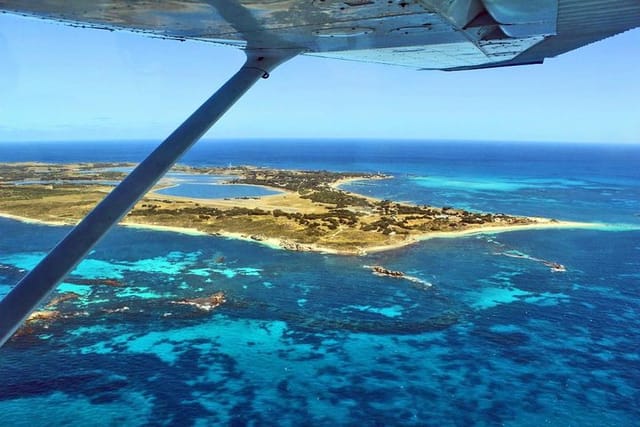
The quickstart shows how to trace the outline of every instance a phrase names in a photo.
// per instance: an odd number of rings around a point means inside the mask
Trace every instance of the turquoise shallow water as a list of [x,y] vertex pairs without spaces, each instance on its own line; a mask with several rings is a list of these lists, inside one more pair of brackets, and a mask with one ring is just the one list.
[[[640,351],[636,341],[640,331],[640,234],[637,217],[640,183],[633,156],[626,152],[607,168],[594,160],[603,156],[593,148],[565,154],[573,162],[557,164],[563,153],[532,162],[540,149],[515,153],[494,147],[456,154],[454,147],[414,146],[412,160],[377,157],[376,150],[360,159],[361,170],[379,170],[394,174],[394,179],[353,184],[354,191],[422,203],[465,204],[475,209],[555,216],[564,219],[596,220],[619,225],[591,230],[543,230],[431,240],[398,250],[362,257],[344,257],[272,250],[254,243],[212,237],[118,228],[111,233],[60,287],[59,292],[76,292],[78,297],[60,304],[66,316],[14,339],[0,350],[0,421],[2,425],[172,424],[187,425],[328,425],[532,425],[632,426],[640,416]],[[25,224],[0,218],[0,296],[69,229]],[[224,291],[228,301],[209,313],[175,302],[187,298],[201,297]],[[379,265],[403,271],[433,286],[427,288],[405,280],[373,276],[366,265]],[[334,170],[345,170],[352,158],[334,158]],[[544,261],[564,263],[567,272],[552,272]],[[496,172],[493,181],[485,162],[489,152]]]

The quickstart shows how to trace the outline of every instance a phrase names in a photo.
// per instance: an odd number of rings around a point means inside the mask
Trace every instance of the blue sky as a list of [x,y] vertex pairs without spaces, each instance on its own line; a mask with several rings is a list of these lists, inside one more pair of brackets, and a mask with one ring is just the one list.
[[[210,138],[371,138],[640,143],[640,30],[635,30],[546,61],[544,65],[461,72],[417,71],[396,67],[299,56],[276,70],[268,80],[259,82],[206,136]],[[0,14],[0,141],[140,139],[163,139],[243,64],[243,54],[237,50],[199,42],[181,42],[156,39],[129,33],[74,28],[51,22]]]

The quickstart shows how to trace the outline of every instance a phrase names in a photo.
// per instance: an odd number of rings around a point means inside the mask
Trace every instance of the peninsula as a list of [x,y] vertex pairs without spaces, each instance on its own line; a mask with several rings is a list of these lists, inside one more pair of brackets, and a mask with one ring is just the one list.
[[[198,199],[158,194],[159,190],[180,184],[179,178],[166,177],[139,202],[124,220],[123,225],[212,234],[255,241],[282,249],[301,251],[316,251],[355,255],[401,247],[432,237],[451,237],[474,233],[507,231],[524,228],[572,227],[582,225],[549,219],[508,215],[501,213],[478,213],[447,206],[439,207],[416,205],[372,198],[342,190],[339,185],[352,180],[388,179],[392,177],[380,174],[318,171],[281,170],[248,166],[201,168],[177,166],[171,172],[197,177],[225,176],[224,185],[255,185],[277,190],[278,194],[264,196],[214,199]],[[0,163],[0,215],[19,219],[58,224],[74,224],[90,211],[125,175],[125,171],[136,165],[127,163],[82,163],[74,164]]]

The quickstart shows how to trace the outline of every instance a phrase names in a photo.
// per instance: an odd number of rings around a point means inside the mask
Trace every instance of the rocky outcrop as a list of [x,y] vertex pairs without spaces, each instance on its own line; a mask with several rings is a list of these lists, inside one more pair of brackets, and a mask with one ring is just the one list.
[[401,278],[405,276],[404,272],[399,271],[395,271],[387,269],[381,266],[373,266],[371,267],[373,274],[381,276],[387,276]]
[[174,304],[187,305],[192,306],[200,310],[208,312],[211,311],[226,302],[226,295],[222,292],[218,292],[214,294],[206,297],[184,299],[171,302]]
[[281,240],[280,243],[280,247],[283,249],[292,251],[305,252],[311,251],[313,249],[309,246],[305,245],[289,240]]
[[432,284],[417,277],[406,275],[404,272],[391,270],[381,266],[363,266],[366,268],[370,268],[373,274],[378,276],[395,278],[402,279],[412,282],[412,286],[417,289],[422,290],[426,290],[431,288]]

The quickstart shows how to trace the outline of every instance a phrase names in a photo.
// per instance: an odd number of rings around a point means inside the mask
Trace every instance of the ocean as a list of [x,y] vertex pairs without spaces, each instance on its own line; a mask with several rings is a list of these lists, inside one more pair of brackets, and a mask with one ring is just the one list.
[[[640,416],[640,145],[612,145],[452,142],[246,140],[242,141],[201,141],[180,163],[197,166],[253,165],[280,168],[386,173],[390,179],[354,182],[342,188],[379,198],[425,204],[598,223],[597,228],[529,230],[424,241],[405,248],[358,257],[282,251],[251,242],[216,237],[117,227],[100,243],[57,290],[80,295],[64,304],[69,309],[46,328],[37,328],[11,340],[0,351],[0,426],[60,425],[206,425],[511,426],[635,426]],[[153,142],[0,143],[0,161],[78,162],[83,161],[140,161],[153,146]],[[68,227],[39,225],[0,218],[0,297],[68,231]],[[174,302],[204,296],[223,291],[228,302],[207,313]],[[371,274],[369,265],[381,265],[433,284],[429,287]],[[203,197],[203,182],[183,183],[182,192]],[[564,264],[566,272],[550,271],[549,261]]]

